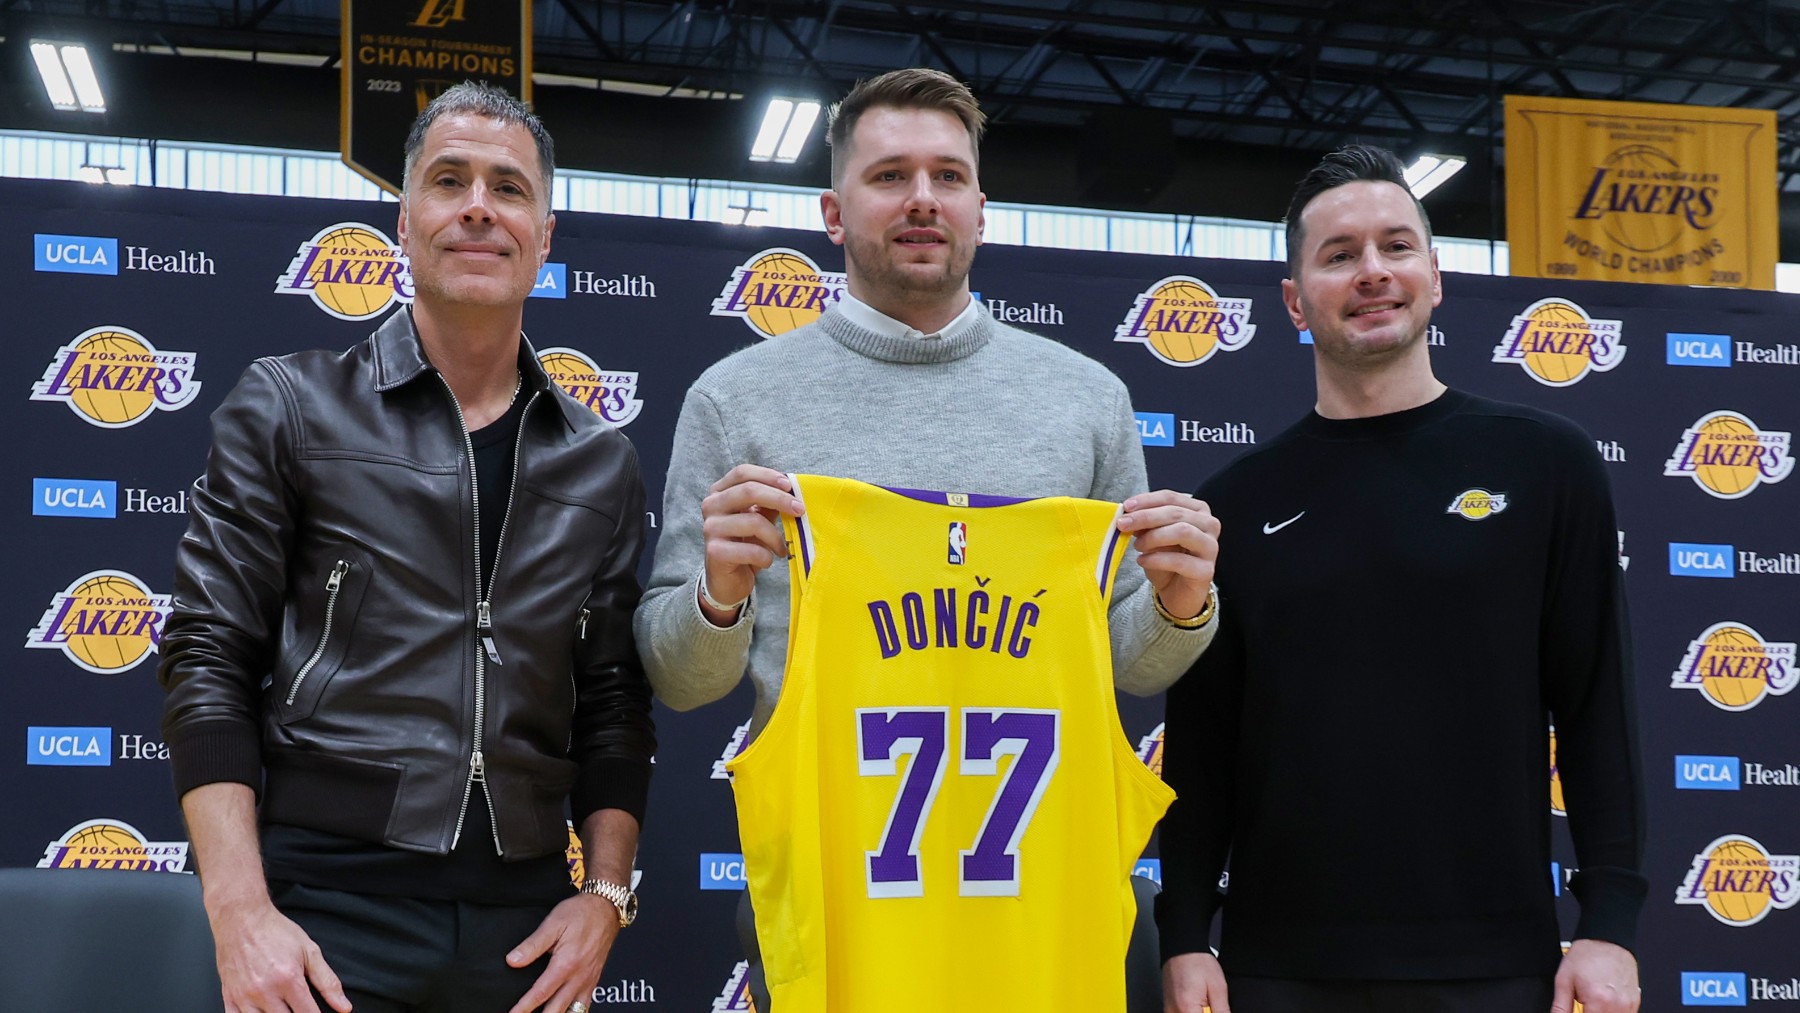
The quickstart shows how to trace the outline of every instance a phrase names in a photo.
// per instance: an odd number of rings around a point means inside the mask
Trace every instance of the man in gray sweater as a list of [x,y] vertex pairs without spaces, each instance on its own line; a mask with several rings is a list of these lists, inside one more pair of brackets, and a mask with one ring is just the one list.
[[1165,689],[1200,655],[1216,628],[1212,577],[1219,525],[1202,502],[1173,491],[1148,492],[1141,447],[1126,388],[1108,369],[1062,345],[997,322],[971,295],[967,278],[984,221],[975,163],[984,116],[967,87],[939,71],[898,70],[858,85],[835,110],[830,128],[833,188],[821,197],[828,235],[846,250],[847,295],[815,322],[715,363],[689,390],[678,421],[665,492],[665,518],[650,585],[634,618],[637,639],[653,689],[668,706],[684,711],[726,696],[747,671],[757,691],[751,736],[766,724],[780,695],[785,660],[789,583],[777,515],[802,512],[784,473],[821,473],[892,487],[973,492],[1023,498],[1065,495],[1124,502],[1119,529],[1135,536],[1135,554],[1119,570],[1110,616],[1114,680],[1125,691],[1146,695]]

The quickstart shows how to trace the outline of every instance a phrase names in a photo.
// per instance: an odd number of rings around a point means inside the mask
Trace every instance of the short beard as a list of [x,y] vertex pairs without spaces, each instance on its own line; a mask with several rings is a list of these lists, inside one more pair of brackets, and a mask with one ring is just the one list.
[[937,278],[922,278],[898,267],[886,255],[886,239],[871,241],[846,237],[845,250],[847,259],[853,264],[861,281],[872,290],[909,304],[927,304],[962,290],[966,283],[974,258],[975,246],[958,247]]

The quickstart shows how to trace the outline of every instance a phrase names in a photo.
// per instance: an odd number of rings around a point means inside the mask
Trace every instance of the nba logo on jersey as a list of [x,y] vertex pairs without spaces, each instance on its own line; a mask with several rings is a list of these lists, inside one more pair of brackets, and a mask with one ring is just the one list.
[[962,522],[950,522],[948,536],[948,564],[961,565],[965,563],[966,549],[966,524]]

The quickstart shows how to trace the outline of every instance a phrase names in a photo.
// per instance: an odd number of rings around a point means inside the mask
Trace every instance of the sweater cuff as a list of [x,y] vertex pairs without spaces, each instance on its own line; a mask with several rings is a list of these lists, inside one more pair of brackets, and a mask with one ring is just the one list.
[[1573,938],[1598,940],[1613,943],[1634,952],[1638,917],[1647,892],[1647,880],[1641,875],[1625,869],[1602,867],[1579,871],[1571,884],[1571,891],[1579,900],[1580,914]]
[[220,720],[198,722],[166,731],[175,788],[178,798],[193,789],[210,783],[225,782],[242,783],[250,786],[260,802],[263,780],[260,733],[254,725],[234,720]]
[[644,823],[651,772],[649,759],[630,759],[614,757],[599,757],[582,764],[571,792],[571,808],[574,825],[580,827],[588,816],[601,809],[619,809],[633,816],[638,822],[641,830]]
[[1223,897],[1215,891],[1209,891],[1201,897],[1181,898],[1166,890],[1155,895],[1154,912],[1158,930],[1161,962],[1165,963],[1172,958],[1187,953],[1200,952],[1211,953],[1210,940],[1212,921]]

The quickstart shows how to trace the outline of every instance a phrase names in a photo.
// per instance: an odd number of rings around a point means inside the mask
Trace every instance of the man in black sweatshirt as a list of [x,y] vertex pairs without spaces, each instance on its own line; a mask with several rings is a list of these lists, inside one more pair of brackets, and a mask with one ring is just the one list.
[[[1641,873],[1643,810],[1630,683],[1629,641],[1610,489],[1592,439],[1565,418],[1448,389],[1433,376],[1425,336],[1442,288],[1428,222],[1391,152],[1355,145],[1328,156],[1302,181],[1287,215],[1290,274],[1283,296],[1295,325],[1313,334],[1318,401],[1312,414],[1208,480],[1197,492],[1232,531],[1217,562],[1226,601],[1216,642],[1168,695],[1164,776],[1180,795],[1161,825],[1165,888],[1157,903],[1167,1002],[1182,1013],[1276,1013],[1349,1010],[1568,1013],[1576,999],[1591,1013],[1630,1013],[1639,1003],[1633,933],[1647,884]],[[1579,874],[1571,885],[1582,911],[1568,955],[1562,956],[1551,888],[1547,724],[1553,716]],[[1212,917],[1223,907],[1221,965],[1207,948]],[[1229,857],[1229,898],[1216,889]]]

